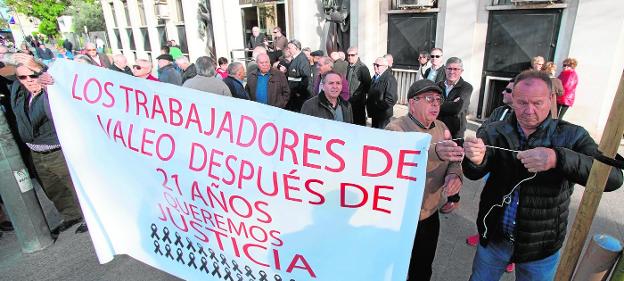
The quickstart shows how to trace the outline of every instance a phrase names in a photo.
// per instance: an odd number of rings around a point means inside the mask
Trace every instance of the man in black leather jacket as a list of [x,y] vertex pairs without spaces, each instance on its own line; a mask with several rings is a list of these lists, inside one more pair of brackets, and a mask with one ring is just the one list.
[[[464,144],[466,158],[462,164],[465,176],[470,179],[479,179],[489,172],[490,176],[481,194],[477,223],[480,236],[480,244],[475,255],[471,280],[499,280],[508,262],[516,262],[516,279],[521,280],[550,280],[554,278],[561,247],[565,239],[570,199],[575,184],[586,185],[593,161],[592,157],[597,151],[598,147],[585,129],[565,121],[552,119],[550,115],[551,82],[547,74],[535,71],[525,71],[516,77],[513,95],[514,114],[508,120],[491,123],[474,138],[467,138]],[[622,170],[611,169],[605,191],[615,190],[622,185]],[[499,149],[494,147],[509,149],[517,152]]]

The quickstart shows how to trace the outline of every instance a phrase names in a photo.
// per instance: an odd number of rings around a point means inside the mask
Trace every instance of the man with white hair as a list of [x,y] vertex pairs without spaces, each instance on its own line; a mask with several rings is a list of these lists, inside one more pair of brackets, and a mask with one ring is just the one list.
[[135,63],[132,68],[132,72],[135,77],[137,77],[149,80],[155,81],[159,81],[158,79],[151,74],[152,68],[153,67],[151,61],[144,59],[137,59]]
[[227,70],[228,76],[222,80],[228,87],[233,97],[249,100],[250,99],[249,95],[245,89],[243,85],[243,80],[245,79],[246,75],[245,69],[242,63],[238,62],[234,62],[229,64]]
[[268,54],[267,49],[261,46],[258,46],[254,48],[252,54],[252,59],[247,65],[247,72],[248,74],[258,69],[257,60],[258,56],[261,54]]
[[85,44],[86,55],[88,56],[91,61],[93,65],[96,65],[101,67],[108,68],[110,67],[111,63],[107,55],[99,53],[97,47],[96,49],[96,45],[90,42]]
[[132,75],[132,70],[128,66],[126,57],[122,54],[116,54],[112,56],[113,62],[113,63],[109,68],[109,69],[128,74],[128,75]]
[[227,85],[219,78],[215,77],[216,72],[215,68],[215,64],[211,58],[206,56],[202,56],[197,59],[195,63],[197,72],[196,76],[187,80],[182,86],[185,87],[194,89],[219,95],[228,96],[232,96],[232,95]]
[[248,43],[248,47],[249,49],[253,49],[259,46],[264,47],[267,40],[264,34],[260,33],[260,30],[258,26],[253,26],[252,29],[252,34],[249,39]]
[[182,71],[182,83],[187,82],[185,81],[196,76],[197,75],[196,68],[194,63],[190,63],[189,59],[185,56],[183,56],[178,58],[175,62],[177,65]]
[[368,116],[372,118],[372,128],[383,128],[388,124],[393,113],[393,107],[396,103],[398,98],[397,91],[397,82],[395,78],[388,69],[388,63],[386,59],[382,57],[378,57],[373,64],[375,74],[372,79],[372,83],[368,95],[366,102],[366,107],[368,114]]
[[338,73],[345,77],[347,76],[348,64],[345,60],[345,56],[344,52],[333,52],[329,55],[333,61],[333,70]]

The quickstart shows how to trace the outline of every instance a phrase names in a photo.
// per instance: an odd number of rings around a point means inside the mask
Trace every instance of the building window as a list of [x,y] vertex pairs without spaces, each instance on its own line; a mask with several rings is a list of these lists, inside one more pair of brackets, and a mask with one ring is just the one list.
[[412,14],[390,14],[388,20],[388,53],[392,54],[395,62],[395,68],[400,69],[417,69],[419,65],[418,59],[419,51],[428,51],[434,47],[436,32],[437,13],[416,13]]
[[177,0],[176,2],[177,20],[177,21],[181,23],[184,22],[184,15],[182,3],[182,0]]
[[122,49],[121,38],[120,33],[118,28],[114,28],[114,32],[117,43],[116,44],[117,49]]
[[140,30],[142,36],[143,42],[143,49],[147,51],[151,49],[150,46],[149,35],[147,27],[141,27]]
[[188,47],[185,29],[185,26],[183,25],[178,25],[177,28],[178,36],[179,40],[178,44],[179,43],[180,48],[183,53],[188,53]]
[[129,40],[130,45],[130,49],[132,50],[136,50],[136,48],[133,33],[132,28],[128,28],[126,29]]
[[[391,5],[391,9],[394,10],[400,10],[421,9],[430,9],[437,8],[438,6],[437,0],[392,0]],[[495,1],[497,0],[492,0]]]
[[115,14],[115,10],[112,1],[110,4],[109,2],[111,12],[113,16],[112,17],[112,23],[113,27],[117,27],[118,26],[116,20]]
[[131,26],[130,14],[129,12],[128,5],[127,1],[122,1],[124,8],[125,15],[126,19],[126,26]]
[[166,45],[167,41],[167,37],[166,30],[165,26],[158,26],[157,29],[159,38],[160,46],[159,48]]
[[145,13],[145,9],[144,5],[143,0],[139,0],[137,1],[138,5],[138,8],[140,20],[141,25],[144,26],[148,23],[146,23]]

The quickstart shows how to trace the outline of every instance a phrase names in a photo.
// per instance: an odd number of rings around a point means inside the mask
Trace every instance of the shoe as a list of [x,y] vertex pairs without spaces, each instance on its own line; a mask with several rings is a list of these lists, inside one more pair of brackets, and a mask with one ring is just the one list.
[[466,239],[466,243],[471,246],[476,247],[479,242],[479,235],[477,234],[470,236]]
[[11,222],[10,221],[7,221],[0,223],[0,230],[3,231],[14,231],[14,228]]
[[87,232],[88,230],[87,224],[84,222],[80,224],[75,231],[76,234],[81,233]]
[[508,273],[510,273],[514,271],[515,267],[515,263],[511,263],[507,265],[505,271]]
[[459,207],[459,202],[448,202],[442,206],[440,210],[441,213],[446,214],[453,212],[453,211]]
[[66,230],[70,228],[74,225],[82,221],[82,219],[75,219],[71,220],[65,221],[63,223],[51,231],[52,234],[54,234],[58,235],[60,232],[64,232]]

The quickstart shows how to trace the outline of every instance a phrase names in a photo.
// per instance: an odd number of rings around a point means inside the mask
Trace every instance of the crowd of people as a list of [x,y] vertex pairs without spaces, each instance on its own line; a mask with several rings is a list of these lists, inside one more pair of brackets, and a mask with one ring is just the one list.
[[[463,79],[464,66],[461,57],[444,58],[443,50],[439,48],[419,52],[416,80],[407,91],[407,114],[393,119],[393,109],[398,99],[397,81],[392,70],[394,59],[392,54],[381,55],[374,60],[372,73],[362,60],[357,46],[328,54],[303,47],[299,41],[286,39],[279,27],[274,28],[271,42],[257,27],[253,27],[248,47],[251,52],[251,62],[246,63],[202,56],[191,62],[174,42],[163,47],[157,61],[156,77],[151,60],[139,59],[130,67],[122,54],[104,55],[93,42],[85,44],[86,53],[74,56],[72,60],[118,71],[139,78],[168,83],[209,93],[243,99],[313,116],[368,127],[368,117],[373,128],[397,131],[426,133],[432,136],[422,205],[409,268],[408,280],[429,280],[440,234],[439,213],[449,213],[459,207],[459,194],[465,177],[473,180],[485,178],[485,186],[482,191],[477,221],[478,234],[467,238],[467,243],[477,247],[470,280],[499,280],[504,271],[516,271],[516,280],[552,280],[566,232],[568,208],[574,184],[586,184],[597,146],[586,130],[562,119],[567,109],[573,105],[578,76],[575,71],[578,62],[572,58],[564,59],[562,72],[556,77],[557,66],[538,55],[531,60],[531,69],[522,72],[512,79],[502,92],[504,105],[495,109],[478,130],[476,137],[465,137],[468,109],[473,86]],[[33,59],[31,51],[11,57],[16,66],[15,76],[6,78],[4,109],[14,117],[17,138],[27,147],[42,185],[65,219],[60,231],[80,222],[82,218],[50,113],[45,84],[51,83],[51,78],[45,74],[45,65],[55,58],[43,43],[36,51],[38,60]],[[619,188],[622,183],[622,171],[613,168],[607,183],[607,192]],[[84,222],[76,232],[88,230]]]

